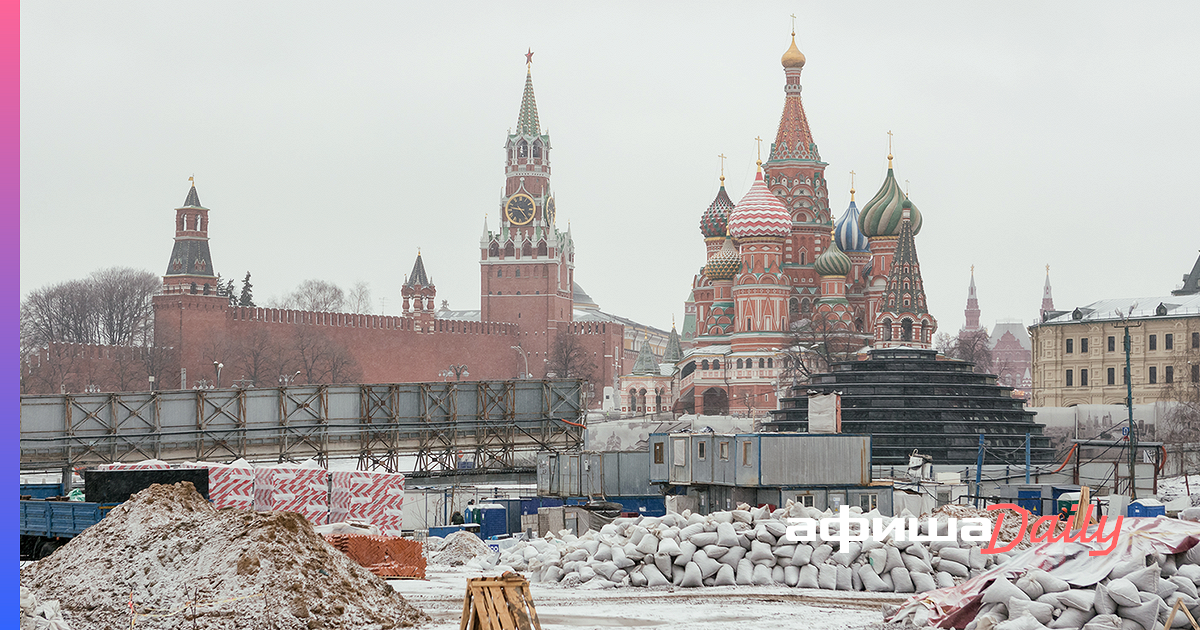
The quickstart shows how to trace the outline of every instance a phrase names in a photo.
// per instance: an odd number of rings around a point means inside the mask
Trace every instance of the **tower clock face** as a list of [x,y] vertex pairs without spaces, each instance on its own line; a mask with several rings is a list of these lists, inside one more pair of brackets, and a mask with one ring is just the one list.
[[546,205],[545,210],[547,221],[549,225],[554,225],[555,221],[555,216],[556,208],[555,201],[552,196],[548,201]]
[[535,213],[535,207],[533,199],[529,196],[524,194],[517,194],[510,198],[505,207],[506,216],[509,222],[515,225],[525,225],[531,222]]

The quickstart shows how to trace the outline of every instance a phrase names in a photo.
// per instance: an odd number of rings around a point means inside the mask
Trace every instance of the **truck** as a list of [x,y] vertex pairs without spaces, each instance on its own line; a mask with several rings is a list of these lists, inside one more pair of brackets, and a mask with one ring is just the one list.
[[204,497],[208,499],[208,474],[206,469],[169,469],[165,470],[84,470],[84,487],[85,501],[67,500],[68,489],[61,483],[41,484],[21,484],[19,517],[20,527],[20,560],[38,560],[47,556],[92,525],[96,524],[112,510],[137,492],[155,483],[175,483],[179,481],[190,481]]

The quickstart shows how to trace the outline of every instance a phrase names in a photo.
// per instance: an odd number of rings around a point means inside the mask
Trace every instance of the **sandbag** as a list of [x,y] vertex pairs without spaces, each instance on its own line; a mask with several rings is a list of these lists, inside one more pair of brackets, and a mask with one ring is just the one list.
[[890,573],[895,592],[900,593],[911,593],[915,592],[915,587],[907,569],[901,567],[893,568]]
[[703,532],[694,534],[686,539],[693,543],[696,547],[701,548],[708,545],[718,544],[718,534],[715,532]]
[[795,587],[799,581],[800,567],[789,565],[784,567],[784,576],[783,583],[790,587]]
[[932,566],[925,560],[919,557],[905,553],[901,555],[905,568],[911,573],[922,573],[933,574]]
[[809,561],[812,557],[812,546],[803,544],[803,543],[796,546],[796,551],[792,551],[792,559],[787,563],[796,566],[804,566],[805,564],[809,564]]
[[752,585],[772,585],[772,574],[771,569],[765,565],[757,564],[759,565],[754,565],[752,572]]
[[750,561],[756,564],[774,564],[775,557],[769,544],[757,540],[752,542],[750,553],[746,556]]
[[879,576],[884,583],[887,592],[894,592],[894,584],[890,573],[884,573]]
[[611,561],[606,561],[591,565],[597,574],[603,576],[606,580],[614,581],[612,576],[619,570]]
[[1140,625],[1145,630],[1155,630],[1155,626],[1158,619],[1158,610],[1161,603],[1155,595],[1152,600],[1133,606],[1118,606],[1118,614],[1122,619],[1133,621]]
[[793,544],[791,545],[784,545],[773,548],[773,554],[775,555],[779,562],[787,562],[794,554],[797,546]]
[[1054,607],[1049,604],[1026,600],[1014,599],[1008,603],[1009,614],[1010,618],[1015,618],[1027,614],[1033,616],[1040,623],[1044,625],[1050,623],[1053,617]]
[[1047,627],[1028,614],[1019,617],[1011,618],[996,625],[994,630],[1042,630]]
[[781,584],[785,583],[786,574],[783,566],[777,565],[771,568],[771,578],[773,583]]
[[983,555],[979,547],[971,547],[968,549],[969,555],[969,562],[968,567],[973,570],[983,570],[988,564],[989,560],[989,556]]
[[1170,554],[1166,555],[1163,555],[1159,563],[1161,575],[1165,578],[1168,578],[1174,575],[1177,569],[1176,559],[1174,554]]
[[612,547],[606,544],[600,544],[593,556],[593,559],[600,562],[612,560]]
[[887,564],[887,557],[888,553],[887,549],[880,547],[867,552],[868,565],[874,570],[877,575],[884,572]]
[[743,559],[739,561],[736,571],[736,576],[735,581],[737,585],[753,585],[753,571],[754,565],[747,559]]
[[702,586],[702,576],[698,565],[694,562],[689,562],[684,569],[684,576],[682,581],[680,584],[681,587],[698,587]]
[[740,561],[744,558],[747,552],[744,548],[738,546],[731,548],[717,560],[724,564],[726,564],[735,569]]
[[920,558],[928,562],[932,557],[925,545],[919,542],[915,542],[904,550],[904,553],[910,555]]
[[673,583],[669,579],[652,564],[641,566],[641,574],[646,578],[648,587],[667,586]]
[[850,571],[851,579],[851,590],[856,591],[863,591],[863,585],[858,573],[857,569],[859,565],[854,565],[850,567],[845,567]]
[[708,545],[702,550],[705,552],[706,556],[714,560],[718,560],[729,552],[731,548],[728,548],[717,545]]
[[858,557],[862,546],[857,542],[852,541],[845,545],[845,549],[840,550],[832,556],[833,561],[840,565],[847,567],[851,565]]
[[810,563],[817,565],[824,563],[833,553],[833,548],[828,544],[821,544],[819,547],[815,548],[809,560]]
[[693,535],[704,532],[704,527],[702,522],[690,524],[680,529],[679,534],[681,540],[689,540]]
[[731,523],[718,523],[716,532],[718,537],[716,544],[725,547],[733,547],[739,545],[735,529]]
[[652,534],[648,534],[642,537],[641,541],[635,547],[637,551],[643,554],[648,555],[654,554],[658,548],[658,538]]
[[900,550],[890,546],[886,548],[886,560],[882,570],[878,571],[880,574],[889,573],[894,569],[898,567],[903,567],[904,565]]
[[859,578],[862,582],[865,590],[871,592],[885,592],[886,585],[873,568],[867,565],[860,565],[858,569]]
[[1045,571],[1040,569],[1035,569],[1030,571],[1027,575],[1038,582],[1041,586],[1044,593],[1055,593],[1064,592],[1070,590],[1070,586],[1066,581],[1056,577]]
[[1195,582],[1181,575],[1175,575],[1167,579],[1177,586],[1178,592],[1184,593],[1193,598],[1199,597]]
[[731,586],[736,584],[736,573],[734,568],[726,564],[722,564],[715,576],[714,581],[714,585],[719,586]]
[[1200,566],[1193,564],[1179,565],[1176,572],[1176,575],[1184,577],[1192,581],[1193,583],[1200,584]]
[[1119,607],[1134,607],[1139,606],[1141,602],[1138,589],[1130,580],[1123,578],[1112,580],[1107,584],[1108,594],[1117,605]]
[[682,550],[678,542],[672,538],[664,537],[658,544],[657,553],[666,554],[673,557],[681,554]]
[[915,592],[920,593],[935,590],[937,586],[935,579],[931,574],[920,572],[910,572],[909,575],[913,583]]
[[836,578],[836,590],[845,591],[853,590],[853,571],[847,566],[835,566]]
[[643,587],[647,586],[647,579],[643,573],[641,567],[631,570],[628,576],[630,581],[630,585],[636,587]]
[[730,512],[734,521],[749,524],[752,522],[752,517],[750,511],[737,509]]
[[673,568],[672,560],[670,556],[665,554],[655,554],[653,557],[653,563],[664,576],[672,575],[674,569]]
[[1158,581],[1156,593],[1161,599],[1165,600],[1177,592],[1179,588],[1175,583],[1163,578],[1159,578]]
[[1007,605],[1010,601],[1017,600],[1029,600],[1028,595],[1011,582],[1005,576],[1000,576],[985,590],[980,603],[986,604],[993,603],[1002,603]]
[[956,562],[948,560],[942,560],[938,565],[937,570],[948,573],[956,577],[969,577],[969,572],[966,566]]
[[700,569],[702,578],[706,578],[714,576],[719,569],[721,563],[708,557],[704,551],[697,551],[693,556],[693,561]]
[[818,584],[821,589],[828,590],[836,590],[837,584],[837,569],[834,565],[822,564],[818,566]]
[[1158,586],[1158,581],[1160,578],[1160,568],[1156,564],[1128,573],[1124,578],[1133,584],[1138,591],[1156,593]]
[[943,571],[939,571],[934,576],[938,586],[938,588],[947,588],[955,586],[955,582],[953,577],[950,573]]
[[1107,586],[1103,584],[1096,584],[1095,595],[1093,602],[1093,608],[1099,616],[1115,614],[1117,609],[1117,604],[1109,594]]
[[1104,614],[1100,614],[1093,618],[1083,626],[1082,630],[1120,630],[1121,626],[1121,619],[1115,614],[1109,612]]
[[1120,562],[1116,564],[1110,572],[1108,576],[1110,580],[1121,578],[1146,567],[1146,563],[1144,557],[1136,559]]
[[938,555],[944,560],[950,560],[958,563],[964,566],[970,566],[970,555],[969,550],[955,547],[946,547],[941,549]]
[[674,564],[681,567],[686,566],[686,563],[690,561],[692,557],[697,550],[697,547],[686,539],[679,543],[680,553],[674,558]]
[[1015,583],[1016,586],[1027,594],[1031,600],[1035,600],[1043,594],[1043,588],[1039,583],[1027,574],[1018,579]]
[[1094,589],[1073,589],[1060,593],[1056,594],[1060,604],[1066,607],[1084,611],[1094,611],[1093,603],[1095,598],[1095,593]]
[[810,564],[800,567],[800,572],[797,584],[797,587],[815,589],[820,587],[818,579],[819,575],[818,569],[815,565]]
[[1048,626],[1053,629],[1077,629],[1081,627],[1095,615],[1090,609],[1086,611],[1075,608],[1067,608],[1058,618],[1053,620]]

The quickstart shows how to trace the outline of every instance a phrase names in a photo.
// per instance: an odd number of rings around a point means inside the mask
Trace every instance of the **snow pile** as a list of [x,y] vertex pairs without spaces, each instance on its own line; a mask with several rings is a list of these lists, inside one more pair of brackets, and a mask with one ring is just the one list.
[[[835,590],[910,593],[923,592],[957,583],[1008,557],[1004,554],[982,555],[979,544],[959,540],[922,542],[896,540],[851,542],[841,549],[836,541],[790,542],[785,538],[789,518],[827,518],[833,514],[790,503],[772,513],[767,508],[741,509],[702,516],[688,511],[657,517],[619,518],[600,529],[577,537],[568,532],[517,544],[501,552],[499,563],[531,573],[534,581],[602,589],[615,586],[702,586],[782,584],[793,587]],[[850,508],[854,515],[893,521],[875,511],[863,515],[858,508]]]
[[[326,628],[389,628],[414,626],[428,618],[393,591],[390,586],[328,545],[299,514],[284,512],[262,513],[214,509],[187,481],[171,485],[153,485],[116,508],[109,515],[45,559],[21,568],[21,584],[42,599],[58,599],[67,620],[76,628],[114,629],[130,627],[130,601],[139,615],[135,627],[149,629],[190,627],[220,629],[231,627]],[[191,601],[198,601],[193,622]]]
[[20,589],[20,601],[21,617],[20,626],[21,630],[71,630],[62,615],[58,600],[41,600],[23,585]]
[[479,557],[487,557],[493,553],[491,549],[476,536],[466,531],[458,531],[451,534],[439,542],[431,540],[426,552],[430,564],[449,566],[462,566]]

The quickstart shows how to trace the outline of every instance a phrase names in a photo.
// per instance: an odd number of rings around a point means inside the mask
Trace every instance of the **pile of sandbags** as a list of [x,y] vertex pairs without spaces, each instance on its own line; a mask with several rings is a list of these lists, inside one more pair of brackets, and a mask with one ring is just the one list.
[[70,630],[69,626],[63,617],[59,601],[54,599],[44,600],[25,586],[20,586],[20,607],[21,611],[20,630]]
[[[1156,554],[1118,563],[1101,581],[1087,588],[1072,588],[1071,584],[1041,569],[1033,569],[1013,581],[1001,575],[983,592],[982,605],[974,620],[966,625],[966,630],[1026,630],[1059,629],[1114,630],[1155,630],[1162,627],[1178,599],[1195,615],[1199,615],[1197,584],[1200,580],[1200,547],[1183,554]],[[1172,627],[1189,627],[1191,622],[1180,611],[1173,620]],[[917,627],[927,625],[919,610],[912,620]]]
[[[871,539],[847,543],[843,549],[836,541],[790,542],[787,537],[788,518],[826,519],[833,514],[791,503],[773,512],[764,507],[718,512],[704,516],[687,511],[659,517],[619,518],[601,528],[578,537],[567,532],[519,543],[501,552],[499,564],[530,572],[534,581],[602,588],[618,586],[655,586],[786,585],[792,587],[880,592],[915,593],[953,585],[1009,557],[1005,554],[982,555],[978,544],[957,540],[920,542],[898,541],[894,535],[881,542]],[[853,515],[892,521],[875,511],[864,514],[857,508],[850,508]]]

